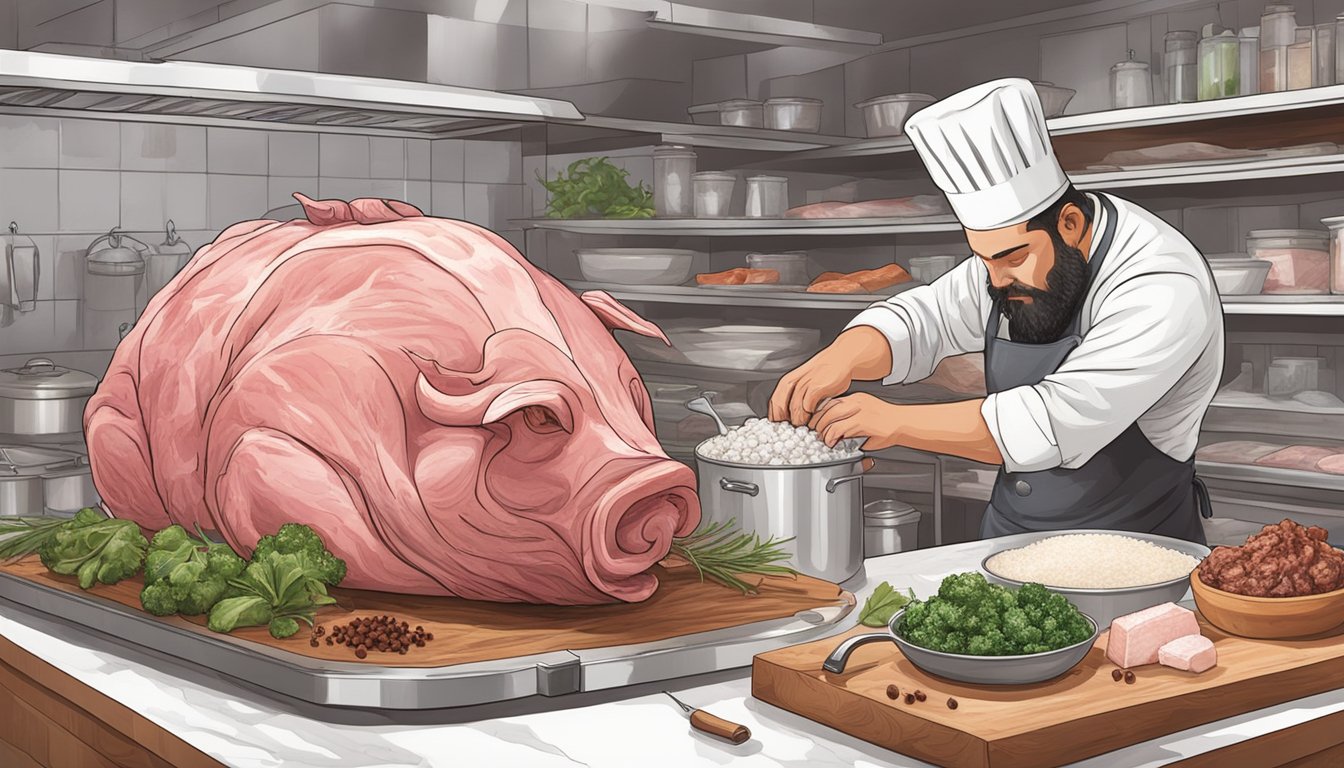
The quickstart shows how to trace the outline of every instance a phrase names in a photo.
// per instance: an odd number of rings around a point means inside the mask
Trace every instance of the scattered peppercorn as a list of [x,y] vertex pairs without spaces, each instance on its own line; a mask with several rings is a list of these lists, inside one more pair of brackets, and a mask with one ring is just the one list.
[[1114,669],[1111,675],[1114,681],[1118,682],[1124,677],[1123,672],[1119,669]]
[[[424,648],[427,641],[433,640],[432,633],[426,633],[421,625],[412,631],[408,622],[388,616],[377,616],[354,619],[342,625],[333,625],[325,640],[328,645],[341,645],[354,649],[356,657],[363,659],[372,651],[405,655],[411,647]],[[314,648],[320,644],[318,639],[326,635],[326,627],[315,625],[310,643]]]
[[954,698],[949,698],[947,702],[948,709],[956,710],[958,706],[958,701]]
[[905,703],[908,705],[915,703],[916,698],[913,693],[906,693],[904,699]]
[[927,697],[925,693],[920,690],[916,690],[914,693],[915,698],[920,702],[926,701]]
[[1126,671],[1124,675],[1124,679],[1127,684],[1134,684],[1136,680],[1136,675],[1131,671]]
[[888,698],[893,700],[898,699],[900,695],[899,689],[896,685],[892,684],[887,686],[886,690],[886,694]]

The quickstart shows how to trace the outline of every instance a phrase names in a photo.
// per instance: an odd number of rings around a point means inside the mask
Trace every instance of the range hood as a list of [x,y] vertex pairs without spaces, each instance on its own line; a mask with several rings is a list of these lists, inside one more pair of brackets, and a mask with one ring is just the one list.
[[524,122],[581,120],[585,117],[568,101],[417,82],[186,62],[140,62],[5,50],[0,50],[0,110],[59,114],[71,110],[135,120],[161,121],[193,118],[205,123],[265,122],[274,126],[416,135],[427,138],[483,132]]

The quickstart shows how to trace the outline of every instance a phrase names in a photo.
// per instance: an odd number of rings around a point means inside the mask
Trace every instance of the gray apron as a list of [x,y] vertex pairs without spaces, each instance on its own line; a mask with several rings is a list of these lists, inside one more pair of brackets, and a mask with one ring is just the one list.
[[[1083,466],[1075,469],[1055,468],[1042,471],[1011,473],[1000,467],[981,527],[981,538],[1040,531],[1086,528],[1152,533],[1205,544],[1200,515],[1212,517],[1206,489],[1195,475],[1194,460],[1177,461],[1153,446],[1134,422]],[[1003,309],[996,301],[985,330],[986,382],[989,393],[1038,384],[1058,367],[1081,342],[1081,304],[1073,318],[1068,335],[1050,344],[1018,343],[997,338]],[[1097,195],[1106,213],[1106,226],[1089,262],[1089,285],[1095,278],[1112,243],[1117,217],[1115,206],[1103,195]]]

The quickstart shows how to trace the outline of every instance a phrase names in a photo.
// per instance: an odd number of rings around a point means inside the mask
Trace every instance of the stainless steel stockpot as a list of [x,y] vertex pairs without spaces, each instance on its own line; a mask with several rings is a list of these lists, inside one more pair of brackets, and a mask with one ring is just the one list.
[[0,433],[24,436],[50,435],[81,432],[83,427],[83,413],[89,398],[96,389],[99,380],[92,374],[59,366],[44,358],[33,358],[20,367],[0,370]]
[[704,457],[697,445],[696,454],[699,493],[704,517],[709,523],[734,522],[743,531],[764,537],[794,538],[783,547],[793,555],[787,564],[804,574],[836,583],[847,580],[859,572],[863,561],[862,455],[843,460],[816,464],[787,466],[738,464]]

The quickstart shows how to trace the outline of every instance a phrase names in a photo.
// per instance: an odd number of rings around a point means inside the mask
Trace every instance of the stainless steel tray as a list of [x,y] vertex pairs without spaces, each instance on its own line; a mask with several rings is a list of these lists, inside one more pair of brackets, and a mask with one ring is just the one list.
[[634,645],[555,652],[490,661],[431,668],[411,668],[327,661],[275,649],[222,634],[202,633],[167,624],[137,610],[93,595],[69,593],[0,571],[0,605],[8,601],[45,614],[65,624],[106,634],[121,642],[233,677],[276,693],[324,706],[408,710],[471,706],[532,696],[560,696],[749,666],[757,653],[822,638],[839,630],[840,621],[853,611],[856,598],[846,591],[835,605],[799,612],[795,616]]

